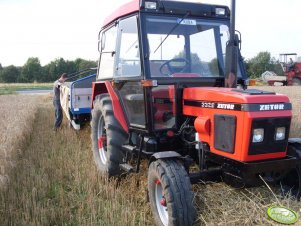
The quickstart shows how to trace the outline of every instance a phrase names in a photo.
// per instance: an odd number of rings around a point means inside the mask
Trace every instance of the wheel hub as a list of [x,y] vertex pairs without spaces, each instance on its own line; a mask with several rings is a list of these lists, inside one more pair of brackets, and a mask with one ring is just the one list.
[[105,126],[104,119],[105,118],[101,117],[98,124],[98,146],[99,156],[101,161],[103,165],[107,164],[106,147],[106,143],[107,139]]
[[160,199],[160,204],[165,207],[167,206],[165,197],[163,196],[161,200]]
[[168,217],[167,202],[165,197],[164,196],[163,188],[160,180],[158,179],[154,181],[155,185],[155,196],[156,200],[155,201],[157,210],[160,218],[163,225],[166,226],[168,225]]
[[104,142],[105,142],[107,138],[104,134],[103,136],[99,137],[98,142],[98,146],[99,148],[103,148],[104,146]]

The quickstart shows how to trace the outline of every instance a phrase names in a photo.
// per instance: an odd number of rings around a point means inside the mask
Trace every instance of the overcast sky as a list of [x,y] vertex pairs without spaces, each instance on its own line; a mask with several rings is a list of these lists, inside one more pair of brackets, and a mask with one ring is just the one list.
[[[67,60],[73,60],[79,57],[90,60],[97,60],[98,56],[97,45],[98,33],[105,17],[109,15],[112,11],[122,4],[130,0],[18,0],[0,0],[0,63],[4,66],[12,65],[22,66],[29,57],[38,57],[43,66],[56,58],[61,57]],[[283,1],[277,0],[236,0],[237,8],[236,29],[241,31],[243,43],[242,48],[242,55],[247,58],[251,58],[261,51],[269,51],[274,57],[278,58],[279,53],[291,52],[295,52],[301,55],[301,30],[300,26],[301,20],[301,0],[287,0]],[[229,5],[231,0],[207,0],[204,2],[209,2]]]

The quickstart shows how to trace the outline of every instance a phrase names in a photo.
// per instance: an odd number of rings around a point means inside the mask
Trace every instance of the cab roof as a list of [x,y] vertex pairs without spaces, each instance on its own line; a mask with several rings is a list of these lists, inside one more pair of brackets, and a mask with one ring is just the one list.
[[[226,6],[212,5],[193,2],[189,2],[170,0],[133,0],[118,8],[118,9],[105,19],[102,27],[104,28],[114,21],[118,20],[120,18],[131,14],[137,12],[142,11],[156,13],[177,14],[182,14],[184,15],[188,13],[192,16],[212,17],[230,19],[230,9]],[[148,9],[144,6],[146,2],[156,3],[157,5],[156,9]],[[225,15],[220,15],[216,14],[216,9],[225,9]]]
[[138,12],[140,8],[140,0],[132,0],[132,1],[125,4],[118,8],[118,9],[105,19],[105,20],[102,27],[105,27],[115,20],[116,20],[121,17],[131,14],[135,12]]

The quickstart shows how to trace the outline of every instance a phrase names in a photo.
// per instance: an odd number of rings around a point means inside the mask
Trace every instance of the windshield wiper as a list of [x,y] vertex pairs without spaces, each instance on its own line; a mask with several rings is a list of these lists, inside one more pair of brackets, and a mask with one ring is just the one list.
[[181,23],[190,13],[188,11],[180,21],[178,21],[178,22],[169,32],[161,42],[157,48],[155,49],[154,53],[156,53],[156,52],[162,45],[169,36]]

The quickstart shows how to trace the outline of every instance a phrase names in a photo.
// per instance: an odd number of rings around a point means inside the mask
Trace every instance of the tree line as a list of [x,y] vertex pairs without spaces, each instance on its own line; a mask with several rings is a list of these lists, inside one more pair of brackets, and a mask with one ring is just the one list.
[[280,62],[273,57],[272,58],[270,52],[264,51],[266,52],[261,52],[259,53],[254,57],[245,61],[246,68],[247,72],[247,75],[251,78],[258,78],[262,76],[260,75],[266,71],[272,71],[276,73],[278,75],[283,77],[284,73],[281,65]]
[[[96,67],[98,62],[94,61],[90,61],[79,58],[73,61],[64,60],[63,58],[56,59],[45,66],[41,66],[39,58],[32,57],[27,60],[27,62],[21,67],[12,66],[2,67],[0,63],[0,82],[5,83],[16,83],[47,82],[51,82],[56,80],[60,74],[65,73],[69,74],[89,68]],[[259,78],[263,72],[268,71],[273,71],[277,74],[281,76],[283,75],[283,71],[280,62],[271,56],[270,52],[260,52],[254,57],[250,59],[245,60],[246,70],[247,68],[247,73],[250,78]]]
[[56,80],[63,72],[69,74],[90,68],[97,67],[97,61],[92,61],[86,60],[79,58],[73,61],[65,60],[62,58],[58,58],[48,64],[42,67],[40,61],[37,57],[30,57],[27,61],[23,66],[19,67],[12,65],[3,68],[0,63],[0,82],[5,83],[21,83],[44,82],[52,82]]

